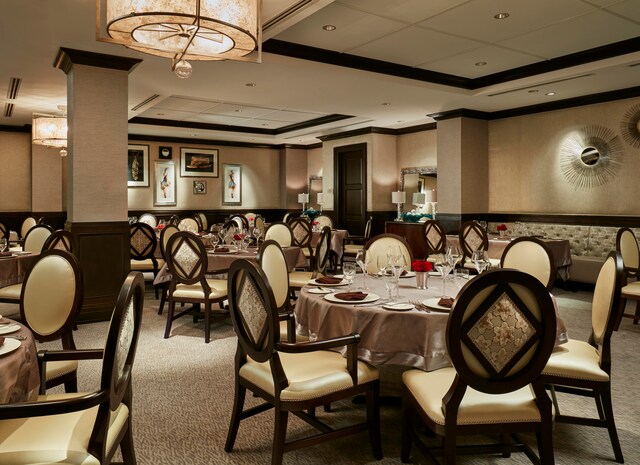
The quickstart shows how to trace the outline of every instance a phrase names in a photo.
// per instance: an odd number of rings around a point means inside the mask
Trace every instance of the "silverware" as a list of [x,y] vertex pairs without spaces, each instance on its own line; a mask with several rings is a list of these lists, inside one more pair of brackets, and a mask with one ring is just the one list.
[[409,303],[413,304],[417,310],[422,311],[426,313],[431,313],[431,309],[421,302],[419,301],[411,300]]
[[6,335],[5,338],[14,339],[21,341],[23,341],[27,339],[27,337],[26,336],[18,335]]

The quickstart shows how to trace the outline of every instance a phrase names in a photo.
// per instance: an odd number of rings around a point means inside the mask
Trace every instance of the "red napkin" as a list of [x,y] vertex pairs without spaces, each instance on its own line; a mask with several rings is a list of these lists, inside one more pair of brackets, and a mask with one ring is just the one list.
[[454,302],[453,298],[449,297],[443,297],[438,301],[438,305],[443,307],[450,308],[451,308]]
[[215,248],[214,252],[219,253],[227,253],[229,252],[229,248],[225,247]]
[[336,292],[335,297],[341,300],[350,301],[358,301],[363,300],[367,297],[368,293],[358,292],[345,292],[343,293],[337,293]]
[[330,276],[326,276],[324,277],[316,278],[316,283],[323,284],[338,284],[342,282],[342,278],[335,278]]
[[2,345],[3,345],[5,341],[5,337],[4,336],[0,336],[0,347],[2,347]]

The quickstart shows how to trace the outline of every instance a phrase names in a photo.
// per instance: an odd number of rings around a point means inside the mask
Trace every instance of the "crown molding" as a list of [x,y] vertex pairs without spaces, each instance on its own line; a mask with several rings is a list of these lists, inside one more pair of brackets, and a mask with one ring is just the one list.
[[58,52],[53,63],[53,67],[61,70],[67,75],[71,69],[73,64],[77,64],[112,69],[121,70],[131,72],[137,65],[143,61],[142,59],[118,56],[91,52],[61,47]]

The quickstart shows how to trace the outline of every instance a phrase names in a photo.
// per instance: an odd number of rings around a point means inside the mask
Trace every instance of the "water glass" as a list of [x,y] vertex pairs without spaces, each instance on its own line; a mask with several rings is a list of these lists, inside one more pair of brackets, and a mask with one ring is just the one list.
[[346,262],[343,266],[343,271],[344,279],[347,281],[348,285],[348,289],[350,292],[352,284],[354,280],[356,272],[355,263],[351,262]]
[[454,270],[454,281],[459,290],[460,289],[469,281],[469,270],[464,268],[462,268]]
[[489,262],[487,256],[486,251],[482,250],[477,250],[472,253],[471,260],[476,268],[479,274],[485,271],[485,269],[489,266]]
[[398,285],[398,275],[394,271],[393,267],[389,267],[383,271],[383,278],[385,283],[385,287],[388,293],[388,301],[394,301],[396,297],[393,294],[394,289],[397,289]]
[[359,250],[356,255],[356,262],[361,269],[363,273],[363,278],[362,289],[368,289],[366,284],[367,268],[367,252],[364,250]]

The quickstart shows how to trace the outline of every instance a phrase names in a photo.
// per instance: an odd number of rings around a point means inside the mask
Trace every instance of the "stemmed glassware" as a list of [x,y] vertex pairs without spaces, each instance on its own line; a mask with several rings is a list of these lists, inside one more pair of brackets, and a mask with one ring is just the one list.
[[346,290],[350,291],[355,277],[356,272],[355,263],[351,262],[346,262],[343,266],[343,271],[344,279],[347,281],[348,285],[348,289]]
[[259,240],[262,234],[262,232],[261,228],[257,227],[254,227],[252,233],[256,240],[256,245],[259,245]]
[[449,264],[452,268],[455,268],[461,260],[463,256],[458,246],[448,246],[446,253],[447,260]]
[[482,250],[477,250],[472,253],[471,260],[480,275],[489,266],[489,262],[487,256],[486,251]]
[[366,282],[367,270],[370,259],[369,255],[365,250],[361,250],[357,252],[355,260],[363,272],[363,276],[362,289],[368,289]]
[[437,254],[435,265],[442,277],[443,285],[442,297],[445,298],[447,297],[446,292],[446,283],[447,277],[449,273],[453,268],[450,264],[449,259],[446,254]]

